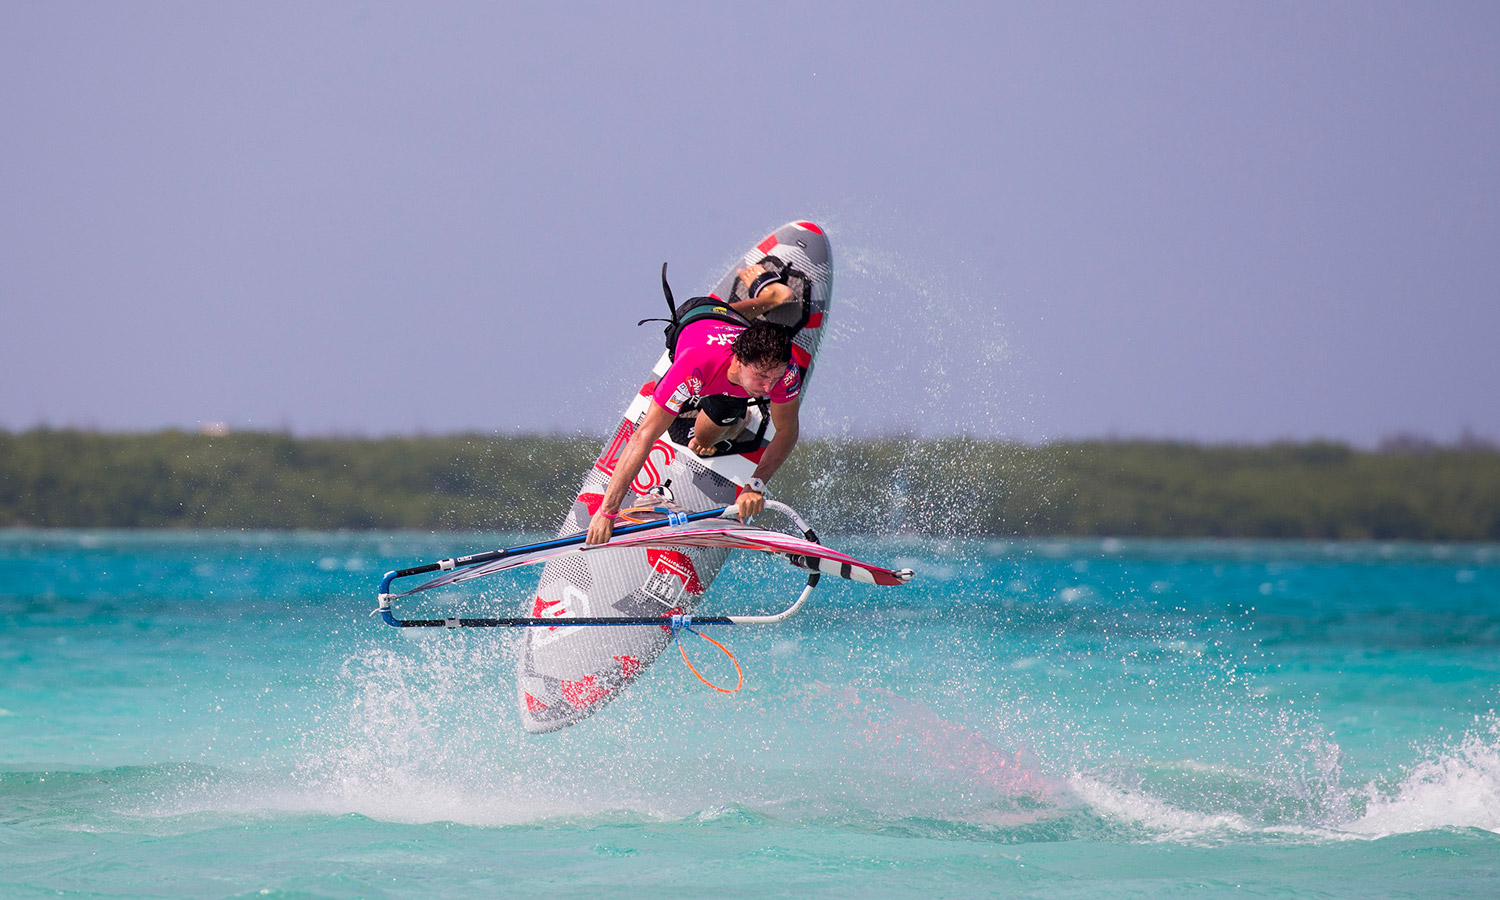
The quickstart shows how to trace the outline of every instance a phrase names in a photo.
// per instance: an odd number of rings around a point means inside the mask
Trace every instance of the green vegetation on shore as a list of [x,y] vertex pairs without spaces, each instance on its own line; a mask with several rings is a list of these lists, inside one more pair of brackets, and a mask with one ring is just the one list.
[[[1147,441],[1094,441],[1034,445],[970,439],[807,441],[776,478],[773,491],[826,528],[964,535],[1080,535],[1500,541],[1500,452],[1491,447],[1412,447],[1374,452],[1332,443],[1213,446]],[[552,529],[602,442],[596,437],[470,435],[379,439],[303,439],[275,433],[192,434],[174,431],[131,435],[43,429],[16,434],[0,431],[0,526],[294,529]]]

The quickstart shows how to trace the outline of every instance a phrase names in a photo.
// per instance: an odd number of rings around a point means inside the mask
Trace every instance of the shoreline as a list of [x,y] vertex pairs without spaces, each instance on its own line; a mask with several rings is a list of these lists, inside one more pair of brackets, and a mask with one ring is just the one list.
[[[1009,538],[1203,538],[1486,543],[1500,541],[1500,451],[1487,445],[1407,445],[1370,451],[1330,442],[1221,445],[1141,440],[1070,441],[1039,445],[969,438],[805,440],[772,485],[773,491],[830,532]],[[444,533],[552,530],[603,440],[590,436],[472,434],[392,438],[299,438],[277,433],[194,434],[178,431],[121,434],[41,429],[19,433],[0,432],[0,528],[354,532],[439,531]]]

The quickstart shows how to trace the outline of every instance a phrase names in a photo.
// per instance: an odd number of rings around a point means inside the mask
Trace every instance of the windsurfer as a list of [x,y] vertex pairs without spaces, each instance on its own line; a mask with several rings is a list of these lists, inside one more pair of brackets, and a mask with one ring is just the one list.
[[[747,399],[724,394],[689,397],[683,411],[699,410],[688,443],[689,449],[701,457],[708,457],[728,448],[744,428],[748,406]],[[746,288],[748,298],[727,304],[748,321],[795,301],[792,292],[778,274],[767,270],[763,265],[754,264],[738,271],[738,276]]]
[[[696,407],[698,414],[689,448],[700,455],[710,455],[718,441],[734,437],[742,429],[749,399],[768,398],[774,434],[754,472],[737,499],[738,512],[742,520],[763,510],[766,484],[789,455],[798,440],[801,368],[792,362],[792,334],[785,328],[756,317],[746,326],[708,319],[686,325],[678,339],[675,361],[655,386],[650,404],[618,460],[600,506],[589,523],[588,544],[608,542],[628,486],[635,480],[655,442],[679,415]],[[771,289],[785,286],[773,283],[739,305],[759,304]],[[778,304],[769,301],[748,315],[757,315]]]

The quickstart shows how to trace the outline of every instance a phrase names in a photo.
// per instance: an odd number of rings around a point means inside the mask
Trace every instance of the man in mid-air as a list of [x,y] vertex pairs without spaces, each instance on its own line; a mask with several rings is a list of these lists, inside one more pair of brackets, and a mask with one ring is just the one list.
[[[780,467],[798,441],[801,368],[792,362],[792,330],[763,320],[761,314],[793,300],[791,291],[783,283],[765,283],[747,299],[731,305],[750,322],[746,326],[718,320],[695,321],[685,326],[677,338],[675,361],[654,387],[652,401],[619,458],[600,505],[589,524],[587,544],[608,542],[627,489],[642,467],[652,446],[679,415],[696,414],[689,450],[703,457],[722,451],[745,427],[748,404],[753,399],[770,398],[770,419],[776,430],[752,476],[737,498],[738,515],[742,520],[762,511],[765,501],[765,484]],[[738,273],[748,289],[761,280],[766,271],[757,264]]]

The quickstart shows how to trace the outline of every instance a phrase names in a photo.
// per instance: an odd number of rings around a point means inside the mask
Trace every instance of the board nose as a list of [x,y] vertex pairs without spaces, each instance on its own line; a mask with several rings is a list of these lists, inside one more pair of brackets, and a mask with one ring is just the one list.
[[810,262],[818,266],[827,265],[829,260],[829,242],[821,226],[809,220],[790,222],[773,232],[774,244],[770,239],[759,246],[763,252],[770,252],[770,248],[779,244],[796,246],[806,254]]

